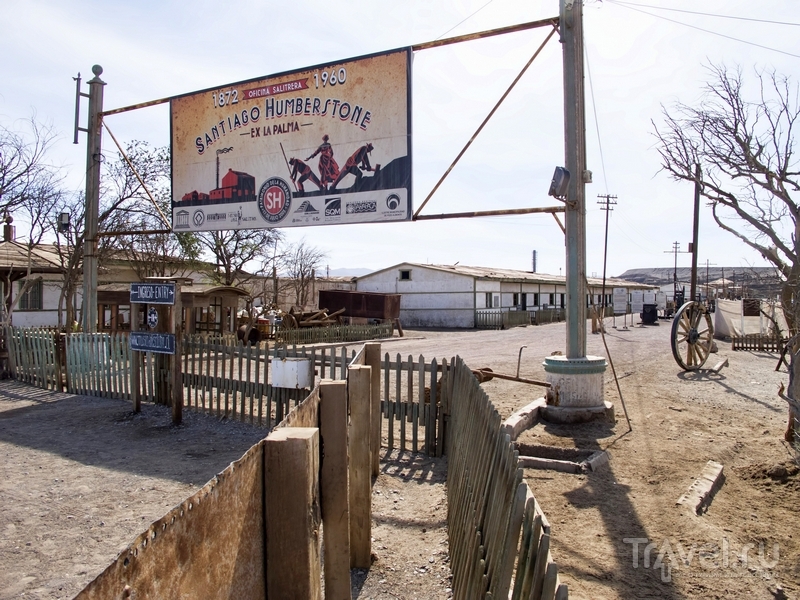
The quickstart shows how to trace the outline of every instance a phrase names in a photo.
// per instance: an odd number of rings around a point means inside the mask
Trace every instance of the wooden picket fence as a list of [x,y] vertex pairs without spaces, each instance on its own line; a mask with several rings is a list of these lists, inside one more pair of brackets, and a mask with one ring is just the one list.
[[376,324],[350,325],[337,325],[326,327],[314,327],[292,328],[281,327],[276,330],[275,338],[279,344],[286,344],[349,343],[367,340],[375,340],[393,337],[393,326],[390,320]]
[[776,336],[759,334],[747,334],[739,336],[732,336],[732,350],[737,351],[742,350],[773,352],[782,352],[786,340]]
[[[308,391],[273,387],[270,382],[270,359],[287,357],[303,357],[311,360],[319,379],[346,379],[348,367],[356,352],[346,344],[317,347],[289,346],[243,345],[231,336],[186,335],[183,340],[181,357],[184,407],[271,428],[278,423],[304,398]],[[52,330],[13,328],[9,334],[17,379],[43,388],[85,395],[131,400],[131,367],[134,360],[140,360],[139,387],[142,401],[155,402],[166,396],[162,391],[170,382],[165,360],[157,354],[131,352],[126,333],[79,333],[61,334]],[[438,381],[446,364],[427,360],[422,356],[402,358],[398,353],[393,359],[387,352],[381,362],[382,417],[386,428],[384,444],[389,448],[441,456],[444,445],[444,423],[439,401]]]
[[59,389],[62,376],[60,361],[57,360],[56,334],[53,330],[45,328],[32,328],[28,329],[12,328],[6,328],[5,334],[9,355],[11,372],[19,381],[45,389]]
[[510,598],[514,599],[559,600],[567,598],[567,586],[559,582],[557,568],[549,552],[550,528],[528,485],[524,481],[517,454],[509,436],[502,430],[500,416],[470,370],[458,357],[444,375],[442,395],[448,416],[446,441],[448,460],[448,530],[454,599],[490,598]]
[[[392,360],[389,353],[385,353],[381,365],[381,414],[386,427],[383,445],[391,450],[396,448],[402,451],[421,452],[433,456],[442,456],[445,434],[442,409],[439,402],[438,381],[443,370],[447,368],[446,360],[440,364],[436,359],[429,361],[420,355],[416,360],[410,354],[405,360],[398,352]],[[309,358],[318,370],[320,379],[347,379],[347,366],[356,358],[356,351],[351,349],[348,357],[347,346],[312,348],[292,346],[278,351],[279,356]]]
[[564,321],[565,319],[565,309],[552,308],[554,309],[520,310],[522,311],[505,311],[489,309],[475,310],[475,328],[482,329],[506,329],[512,327],[524,325],[539,325]]

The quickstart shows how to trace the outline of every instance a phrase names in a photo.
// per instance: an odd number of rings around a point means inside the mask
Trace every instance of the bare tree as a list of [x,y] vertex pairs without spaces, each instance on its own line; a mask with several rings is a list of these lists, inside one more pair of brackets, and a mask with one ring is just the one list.
[[28,132],[24,133],[0,125],[0,210],[7,212],[37,197],[43,189],[55,188],[61,179],[60,171],[47,161],[47,155],[57,136],[51,126],[37,122],[35,114],[26,121]]
[[305,238],[290,246],[281,258],[281,265],[282,271],[289,280],[294,292],[296,305],[303,307],[309,303],[312,287],[312,280],[315,275],[315,271],[321,267],[327,255],[324,251],[307,243]]
[[791,334],[797,333],[800,322],[798,287],[800,280],[800,239],[798,227],[799,206],[793,195],[800,191],[800,165],[794,153],[795,129],[800,113],[797,84],[773,71],[756,71],[754,90],[748,88],[741,70],[712,65],[708,67],[712,79],[705,85],[704,94],[697,107],[679,103],[668,109],[663,107],[664,125],[654,125],[663,169],[677,180],[696,182],[696,164],[701,166],[701,193],[709,202],[713,217],[719,226],[759,253],[775,267],[783,280],[781,294],[782,306]]
[[276,248],[282,237],[282,233],[274,228],[264,230],[231,230],[204,232],[197,235],[199,242],[214,258],[217,267],[215,277],[222,285],[241,285],[247,283],[255,277],[269,273],[276,259]]
[[171,207],[170,160],[169,147],[151,147],[144,142],[134,141],[126,149],[127,160],[120,154],[107,168],[106,195],[111,197],[137,199],[135,210],[126,202],[125,210],[116,210],[109,213],[104,225],[105,231],[125,233],[110,239],[114,248],[120,251],[130,263],[140,279],[152,276],[181,276],[196,268],[201,251],[201,247],[196,234],[189,232],[180,233],[166,232],[170,225],[166,219]]
[[800,103],[797,84],[773,71],[756,71],[757,89],[750,96],[741,70],[711,65],[709,69],[712,79],[705,85],[705,93],[697,108],[678,103],[671,110],[663,109],[666,124],[656,131],[663,168],[677,180],[696,181],[695,166],[701,165],[701,194],[709,201],[716,223],[773,264],[782,278],[781,303],[791,337],[788,348],[792,356],[788,397],[789,407],[789,425],[785,439],[794,440],[794,422],[800,417],[797,389],[800,384],[800,360],[794,360],[800,348],[798,330],[800,323],[800,207],[793,196],[800,190],[800,164],[794,153],[795,127],[800,116]]

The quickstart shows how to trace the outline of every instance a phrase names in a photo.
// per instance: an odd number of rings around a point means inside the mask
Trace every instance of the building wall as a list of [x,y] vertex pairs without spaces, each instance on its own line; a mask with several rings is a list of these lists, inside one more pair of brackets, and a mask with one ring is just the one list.
[[[476,306],[476,296],[484,294],[476,294],[475,284],[472,277],[413,265],[400,265],[396,268],[360,277],[357,281],[356,291],[401,294],[400,320],[404,326],[470,328],[474,327],[474,314]],[[411,271],[409,280],[401,280],[401,271]]]
[[[11,316],[11,322],[14,327],[58,327],[58,306],[61,290],[61,279],[54,279],[55,275],[43,274],[42,309],[23,310],[17,305]],[[12,302],[17,299],[21,285],[19,281],[12,283]],[[80,306],[81,298],[80,293],[77,300]]]

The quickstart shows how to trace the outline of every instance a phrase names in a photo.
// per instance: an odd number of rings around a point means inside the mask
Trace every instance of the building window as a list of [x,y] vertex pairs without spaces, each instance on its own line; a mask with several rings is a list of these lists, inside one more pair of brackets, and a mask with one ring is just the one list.
[[556,294],[554,293],[550,293],[549,296],[549,305],[555,307],[555,298]]
[[534,293],[533,296],[533,306],[537,306],[536,307],[540,306],[539,301],[539,293]]
[[399,275],[399,279],[402,280],[411,280],[411,270],[400,270]]
[[563,309],[565,308],[565,294],[561,293],[563,294],[560,294],[560,308]]
[[30,286],[26,292],[22,295],[22,290],[25,284],[24,280],[19,283],[20,296],[19,305],[19,310],[42,310],[43,304],[43,289],[42,280],[38,280]]
[[520,294],[518,293],[513,293],[513,300],[512,304],[515,306],[520,306]]
[[485,304],[486,308],[492,308],[492,293],[490,292],[486,292],[485,295]]

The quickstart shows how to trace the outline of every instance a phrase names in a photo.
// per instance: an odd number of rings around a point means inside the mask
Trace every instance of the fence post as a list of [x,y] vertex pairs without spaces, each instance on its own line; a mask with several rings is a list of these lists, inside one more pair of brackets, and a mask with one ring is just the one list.
[[381,352],[381,344],[374,342],[364,344],[365,364],[371,368],[371,391],[370,414],[371,419],[370,440],[371,463],[372,469],[371,473],[373,477],[378,477],[380,470],[380,459],[381,429],[382,420],[380,407],[381,403],[380,393],[381,361],[380,350]]
[[320,417],[320,435],[324,449],[320,472],[322,518],[325,534],[324,557],[325,572],[324,576],[326,597],[338,600],[351,600],[350,563],[350,541],[348,467],[348,444],[347,385],[345,381],[323,380],[320,384]]
[[285,427],[272,431],[265,441],[265,502],[267,597],[272,598],[300,598],[312,600],[321,600],[319,485],[319,430],[315,428],[297,428]]
[[[130,391],[134,412],[139,413],[141,409],[140,374],[141,352],[132,350],[129,350],[131,366],[130,367]],[[138,331],[140,314],[140,304],[136,303],[131,303],[130,307],[131,315],[131,332]]]
[[348,369],[348,387],[350,414],[350,428],[349,443],[350,465],[349,469],[350,481],[349,501],[350,507],[350,568],[369,568],[371,564],[371,477],[370,440],[371,366],[355,365]]

